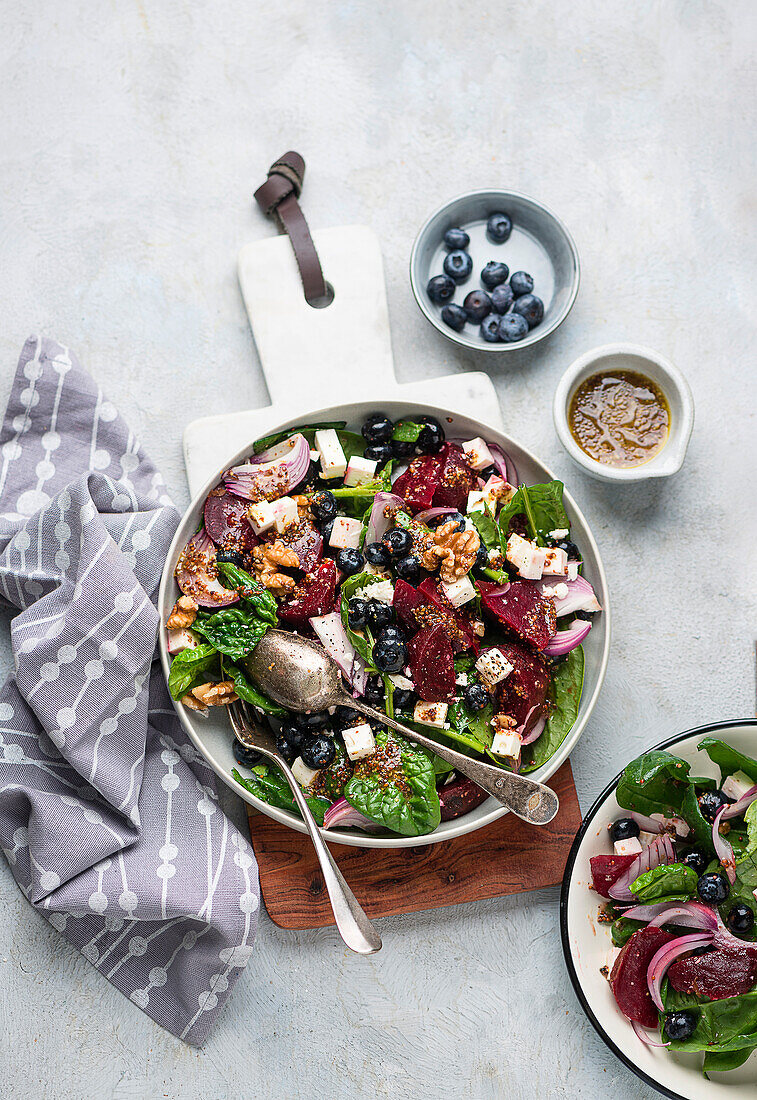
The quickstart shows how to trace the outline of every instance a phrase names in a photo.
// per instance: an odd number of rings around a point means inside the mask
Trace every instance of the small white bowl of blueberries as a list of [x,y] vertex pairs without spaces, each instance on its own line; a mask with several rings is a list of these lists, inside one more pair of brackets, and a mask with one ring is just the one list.
[[580,269],[576,245],[563,223],[543,205],[517,192],[496,189],[471,192],[447,202],[427,219],[415,241],[410,260],[411,286],[421,311],[442,334],[462,346],[476,350],[501,352],[531,345],[553,332],[569,314],[579,289]]

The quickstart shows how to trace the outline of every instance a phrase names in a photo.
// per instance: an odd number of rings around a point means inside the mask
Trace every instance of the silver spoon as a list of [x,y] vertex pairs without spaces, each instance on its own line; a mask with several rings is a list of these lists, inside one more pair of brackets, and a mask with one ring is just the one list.
[[320,864],[324,882],[330,899],[337,929],[346,945],[357,954],[373,954],[382,948],[382,939],[361,907],[338,868],[322,836],[304,795],[288,764],[276,749],[274,737],[258,723],[248,719],[241,703],[233,703],[228,708],[229,717],[236,737],[245,747],[259,752],[276,763],[286,778],[310,835]]
[[559,799],[551,789],[535,781],[472,758],[445,746],[386,715],[345,690],[338,667],[322,647],[309,639],[276,629],[268,631],[245,661],[249,673],[263,691],[278,704],[292,711],[321,711],[337,705],[350,707],[402,733],[405,738],[430,750],[469,778],[518,817],[530,824],[543,825],[551,821],[559,811]]

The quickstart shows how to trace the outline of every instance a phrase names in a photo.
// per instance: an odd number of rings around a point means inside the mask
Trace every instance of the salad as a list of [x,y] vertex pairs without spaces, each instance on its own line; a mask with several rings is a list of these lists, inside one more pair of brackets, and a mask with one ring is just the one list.
[[646,753],[627,766],[615,790],[618,804],[630,813],[608,825],[612,854],[597,854],[590,859],[594,890],[609,901],[599,918],[612,923],[614,964],[604,969],[619,1008],[643,1042],[681,1052],[704,1052],[704,1072],[723,1071],[743,1065],[757,1044],[757,762],[717,738],[705,737],[697,746],[720,768],[720,782],[691,775],[689,763],[661,749]]
[[[244,662],[267,630],[274,626],[317,638],[339,666],[354,695],[445,743],[506,768],[528,772],[546,763],[567,736],[578,714],[584,671],[583,643],[600,608],[591,585],[581,576],[581,550],[571,541],[561,482],[523,486],[509,457],[485,439],[447,440],[442,425],[430,415],[396,421],[375,412],[353,433],[341,422],[304,425],[257,441],[247,462],[226,471],[205,500],[202,524],[179,556],[174,576],[181,592],[166,622],[172,698],[198,712],[242,698],[273,724],[277,746],[305,790],[318,823],[420,836],[486,800],[486,794],[440,759],[346,706],[322,713],[290,714],[257,691]],[[235,743],[235,780],[266,803],[297,812],[281,770]]]

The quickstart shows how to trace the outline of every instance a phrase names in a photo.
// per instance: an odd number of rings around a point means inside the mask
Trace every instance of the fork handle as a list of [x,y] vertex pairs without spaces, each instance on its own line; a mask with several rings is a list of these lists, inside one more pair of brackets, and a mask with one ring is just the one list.
[[353,951],[360,954],[373,954],[382,948],[381,937],[368,918],[338,868],[307,803],[306,798],[286,761],[281,756],[270,754],[284,774],[307,827],[317,855],[332,908],[337,928],[345,944]]

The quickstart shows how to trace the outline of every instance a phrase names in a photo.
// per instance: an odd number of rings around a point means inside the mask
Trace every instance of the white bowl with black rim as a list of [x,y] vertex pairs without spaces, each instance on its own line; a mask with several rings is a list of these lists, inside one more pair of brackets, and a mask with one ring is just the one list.
[[[564,876],[560,904],[560,923],[563,950],[570,978],[579,1001],[590,1022],[611,1051],[640,1078],[663,1095],[678,1100],[753,1100],[757,1092],[757,1052],[753,1053],[744,1065],[728,1072],[711,1074],[709,1081],[701,1075],[702,1054],[670,1053],[666,1048],[647,1046],[636,1035],[630,1023],[620,1012],[607,979],[600,971],[608,962],[612,945],[609,925],[596,920],[602,900],[591,887],[590,856],[609,852],[607,825],[627,812],[618,805],[615,794],[620,772],[598,797],[585,816],[569,855]],[[697,745],[705,735],[722,739],[749,756],[757,757],[757,718],[710,724],[686,731],[649,748],[666,750],[690,763],[693,774],[718,778],[720,772],[704,752],[697,752]]]
[[[539,782],[547,782],[571,753],[589,721],[605,677],[610,641],[610,607],[605,574],[596,542],[581,511],[566,488],[563,501],[571,524],[571,537],[582,552],[585,578],[592,584],[603,611],[595,616],[593,628],[584,642],[585,669],[583,690],[577,719],[566,738],[547,762],[530,775]],[[308,423],[342,420],[358,432],[367,415],[379,408],[394,420],[427,414],[436,417],[444,426],[448,438],[481,436],[501,447],[512,458],[522,482],[533,484],[552,480],[554,475],[539,459],[507,435],[483,422],[444,408],[393,399],[382,401],[380,393],[374,401],[327,406],[271,427],[268,435]],[[297,815],[271,806],[251,794],[233,778],[232,769],[249,774],[233,757],[231,728],[223,707],[210,708],[207,718],[175,702],[177,714],[190,739],[216,773],[236,793],[261,812],[298,831],[307,831]],[[442,842],[488,825],[508,812],[494,800],[489,799],[465,815],[442,823],[432,834],[403,837],[386,831],[370,835],[353,828],[331,829],[328,834],[336,842],[362,847],[382,848],[411,847]],[[158,607],[163,625],[179,593],[173,573],[180,553],[202,522],[204,502],[209,491],[220,482],[222,471],[244,461],[252,451],[252,438],[246,447],[229,457],[220,470],[200,489],[183,516],[169,550],[160,585]],[[160,626],[159,648],[164,674],[168,677],[171,661],[166,644],[166,630]]]

